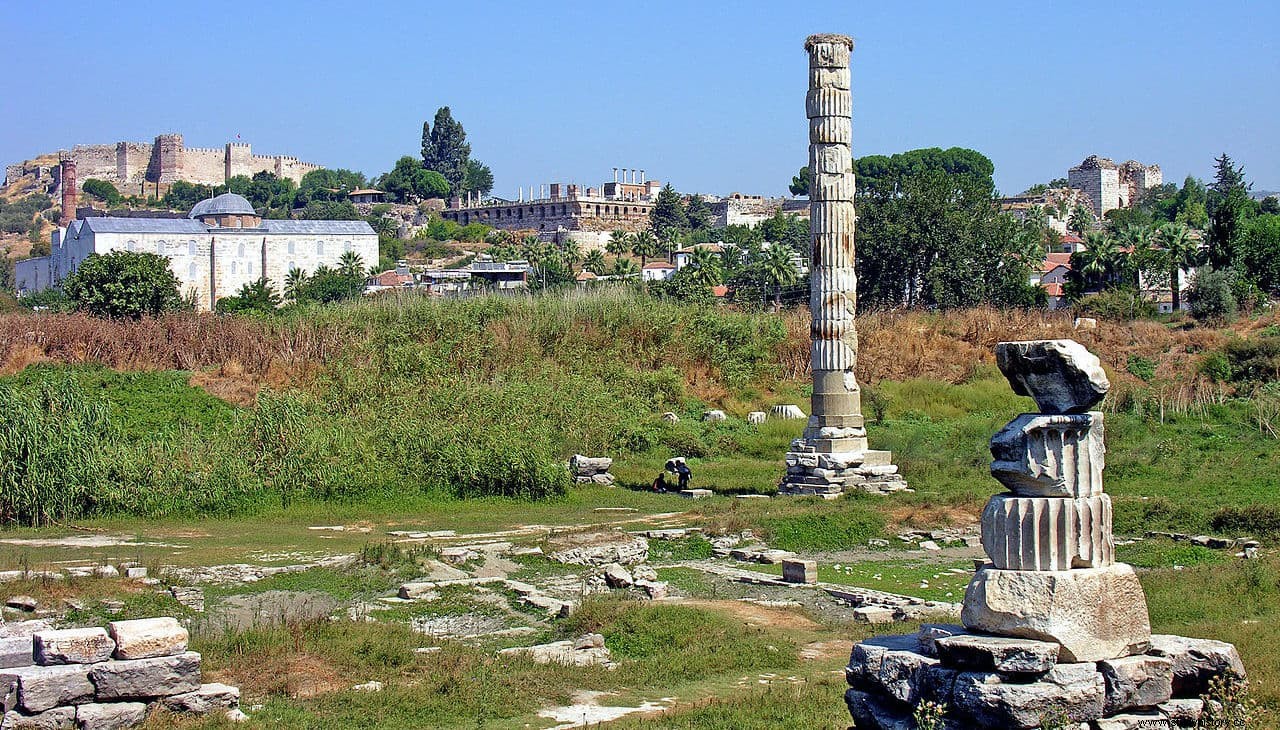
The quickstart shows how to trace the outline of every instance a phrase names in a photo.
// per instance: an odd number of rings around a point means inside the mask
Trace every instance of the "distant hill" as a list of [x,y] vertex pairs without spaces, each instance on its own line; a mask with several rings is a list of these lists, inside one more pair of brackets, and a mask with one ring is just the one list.
[[1280,191],[1261,191],[1255,190],[1250,193],[1252,198],[1260,201],[1268,197],[1280,197]]

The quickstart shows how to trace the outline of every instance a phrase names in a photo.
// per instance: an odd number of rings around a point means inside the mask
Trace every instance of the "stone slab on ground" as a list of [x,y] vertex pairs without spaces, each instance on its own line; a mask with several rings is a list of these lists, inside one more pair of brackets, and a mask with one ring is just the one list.
[[598,647],[593,642],[580,647],[576,646],[578,642],[566,640],[553,643],[524,647],[514,647],[498,651],[498,656],[527,656],[534,662],[540,664],[559,664],[567,666],[601,666],[610,667],[614,666],[609,650],[603,646],[603,640]]
[[154,618],[109,622],[108,633],[115,642],[114,658],[123,660],[140,659],[181,654],[187,650],[189,635],[187,630],[171,617]]
[[0,686],[16,684],[16,691],[10,700],[0,694],[6,710],[15,708],[27,713],[38,713],[63,705],[79,704],[93,699],[95,688],[89,677],[90,666],[77,664],[20,667],[0,671]]
[[968,634],[961,634],[947,637],[937,638],[933,641],[939,659],[949,667],[979,671],[993,671],[1012,674],[1042,674],[1049,671],[1057,662],[1060,647],[1057,643],[1018,638]]
[[99,700],[114,700],[175,695],[195,691],[201,686],[200,654],[188,651],[180,655],[145,659],[103,662],[90,668],[89,675],[96,689],[95,697]]
[[1228,643],[1205,639],[1199,639],[1169,635],[1152,635],[1149,653],[1154,656],[1167,657],[1173,661],[1172,688],[1174,695],[1181,697],[1197,697],[1208,691],[1210,680],[1218,676],[1245,678],[1245,669],[1236,648]]
[[1139,709],[1121,713],[1095,721],[1092,726],[1095,730],[1151,730],[1169,727],[1170,722],[1166,715],[1158,710],[1143,710]]
[[816,584],[818,580],[818,569],[817,562],[812,560],[806,560],[784,559],[782,562],[783,580],[790,583],[807,584]]
[[147,713],[147,704],[139,702],[114,702],[112,703],[94,703],[82,705],[76,708],[76,725],[79,730],[123,730],[142,723]]
[[714,495],[714,491],[707,489],[698,488],[692,489],[680,490],[678,494],[680,497],[688,499],[699,499],[708,498]]
[[206,683],[199,686],[196,690],[164,698],[160,703],[163,707],[173,712],[196,714],[207,714],[220,710],[228,710],[239,706],[240,692],[238,688],[218,683]]
[[111,657],[115,644],[104,629],[96,627],[43,631],[34,634],[34,656],[37,664],[44,665],[73,664],[90,664],[103,661]]
[[1144,592],[1132,568],[1122,562],[1109,567],[1052,572],[1008,571],[986,566],[976,572],[966,591],[962,613],[962,624],[978,632],[1056,642],[1062,646],[1060,660],[1064,662],[1097,661],[1145,652],[1150,643],[1150,626]]

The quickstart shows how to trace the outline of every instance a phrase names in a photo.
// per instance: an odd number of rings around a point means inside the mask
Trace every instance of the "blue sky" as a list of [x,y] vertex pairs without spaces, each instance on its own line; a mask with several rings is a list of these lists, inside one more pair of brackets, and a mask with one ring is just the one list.
[[403,2],[18,2],[0,6],[0,23],[13,54],[1,82],[0,163],[78,144],[150,139],[159,132],[180,131],[190,146],[218,146],[239,136],[260,151],[375,174],[389,169],[399,155],[418,153],[422,121],[446,104],[464,124],[475,156],[492,166],[498,195],[514,196],[518,186],[561,180],[592,184],[611,178],[613,166],[640,168],[686,192],[780,194],[806,157],[804,36],[816,32],[846,32],[858,41],[853,58],[855,154],[891,153],[919,147],[971,146],[994,160],[998,187],[1007,194],[1060,175],[1090,153],[1161,164],[1167,180],[1210,175],[1213,156],[1227,150],[1260,189],[1280,189],[1280,90],[1280,2],[1202,2],[833,2]]

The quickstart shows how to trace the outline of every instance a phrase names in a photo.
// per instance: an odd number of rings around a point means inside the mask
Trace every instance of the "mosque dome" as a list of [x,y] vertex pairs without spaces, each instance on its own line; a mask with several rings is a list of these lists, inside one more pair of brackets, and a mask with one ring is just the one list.
[[194,219],[210,216],[243,215],[257,216],[256,212],[247,199],[240,195],[228,192],[207,200],[202,200],[193,207],[187,217]]

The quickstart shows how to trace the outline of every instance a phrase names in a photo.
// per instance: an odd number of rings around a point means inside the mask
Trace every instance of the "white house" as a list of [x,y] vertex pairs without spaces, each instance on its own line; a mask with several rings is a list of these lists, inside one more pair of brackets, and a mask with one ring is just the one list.
[[265,276],[280,293],[290,271],[296,268],[309,275],[322,265],[335,269],[347,251],[357,254],[365,268],[378,262],[378,237],[366,221],[294,220],[263,220],[244,197],[229,193],[198,203],[185,218],[94,217],[76,221],[52,234],[51,255],[18,262],[14,269],[18,294],[40,291],[60,282],[91,254],[122,250],[154,253],[167,257],[184,295],[193,297],[199,310],[212,310],[218,299],[235,294],[241,287]]

